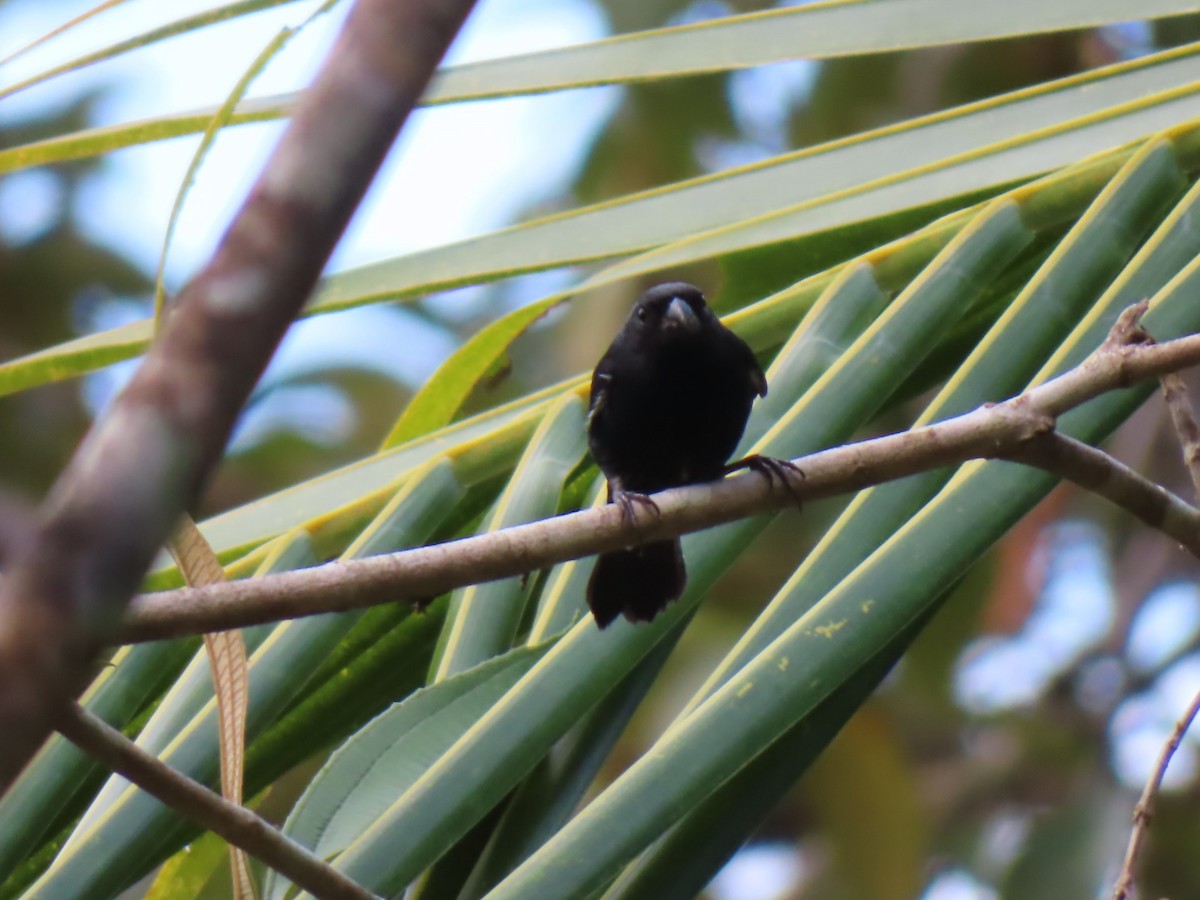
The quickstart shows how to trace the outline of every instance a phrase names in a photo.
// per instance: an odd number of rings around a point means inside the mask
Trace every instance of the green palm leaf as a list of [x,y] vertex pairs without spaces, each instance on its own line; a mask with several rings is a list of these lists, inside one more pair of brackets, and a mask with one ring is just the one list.
[[[1034,176],[1105,149],[1114,148],[1200,115],[1200,47],[1188,46],[845,139],[699,179],[573,211],[331,276],[309,306],[309,313],[328,312],[577,263],[636,253],[642,254],[608,268],[586,282],[587,289],[709,257],[817,233],[895,211]],[[140,353],[150,335],[149,322],[130,324],[0,364],[0,395],[81,374]],[[0,171],[59,161],[31,148],[0,149]],[[1179,150],[1190,155],[1197,152],[1190,126]]]

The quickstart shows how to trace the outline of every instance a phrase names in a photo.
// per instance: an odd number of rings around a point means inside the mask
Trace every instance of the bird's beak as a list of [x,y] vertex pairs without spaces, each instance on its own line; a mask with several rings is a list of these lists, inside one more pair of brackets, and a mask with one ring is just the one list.
[[680,327],[689,332],[698,330],[700,323],[699,318],[689,304],[680,298],[674,297],[668,307],[665,314],[665,322],[674,327]]

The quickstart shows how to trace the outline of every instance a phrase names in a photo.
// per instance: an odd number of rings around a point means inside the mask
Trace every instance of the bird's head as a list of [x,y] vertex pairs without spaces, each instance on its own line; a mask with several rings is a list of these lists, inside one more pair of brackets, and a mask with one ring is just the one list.
[[673,282],[656,286],[647,291],[634,307],[630,315],[628,327],[638,333],[668,336],[691,336],[699,333],[705,321],[713,316],[700,290],[689,284],[681,282]]

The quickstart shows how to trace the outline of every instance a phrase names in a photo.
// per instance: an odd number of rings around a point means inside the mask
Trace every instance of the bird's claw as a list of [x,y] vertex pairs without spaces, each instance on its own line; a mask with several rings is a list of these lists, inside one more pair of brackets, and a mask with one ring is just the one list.
[[622,490],[617,490],[613,492],[612,502],[620,507],[623,522],[627,525],[635,524],[635,506],[640,505],[647,508],[657,516],[660,512],[658,505],[651,497],[644,493]]
[[803,499],[792,479],[794,475],[801,479],[805,478],[804,472],[789,460],[754,454],[725,466],[722,472],[723,475],[746,469],[762,474],[773,487],[776,478],[789,491],[798,508],[803,506]]

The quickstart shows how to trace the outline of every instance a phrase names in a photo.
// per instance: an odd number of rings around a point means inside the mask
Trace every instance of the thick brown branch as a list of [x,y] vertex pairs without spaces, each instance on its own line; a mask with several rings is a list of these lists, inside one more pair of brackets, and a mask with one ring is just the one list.
[[316,897],[344,900],[372,900],[375,895],[349,879],[246,808],[228,801],[178,772],[143,750],[123,735],[76,704],[69,704],[66,710],[56,721],[56,727],[68,740],[112,770],[188,818],[258,859]]
[[174,311],[132,382],[86,439],[46,500],[37,529],[10,559],[0,593],[0,792],[46,737],[56,711],[80,689],[98,646],[112,639],[123,610],[178,516],[196,497],[223,448],[237,414],[291,320],[303,304],[357,204],[470,7],[473,0],[357,0],[315,84],[304,93],[271,159],[209,262],[180,295]]
[[555,563],[636,543],[691,532],[793,504],[796,492],[808,500],[858,490],[871,485],[973,458],[1018,458],[1096,490],[1169,534],[1200,557],[1200,513],[1096,450],[1065,438],[1046,441],[1057,415],[1108,390],[1200,362],[1200,335],[1157,345],[1141,341],[1133,314],[1123,317],[1112,338],[1076,369],[1012,399],[932,426],[823,451],[796,461],[807,477],[789,486],[752,474],[656,494],[659,515],[641,511],[629,526],[615,507],[584,511],[441,545],[198,589],[186,589],[134,598],[121,639],[139,641],[244,626],[317,613],[353,609],[389,601],[426,598],[460,586],[534,571]]

